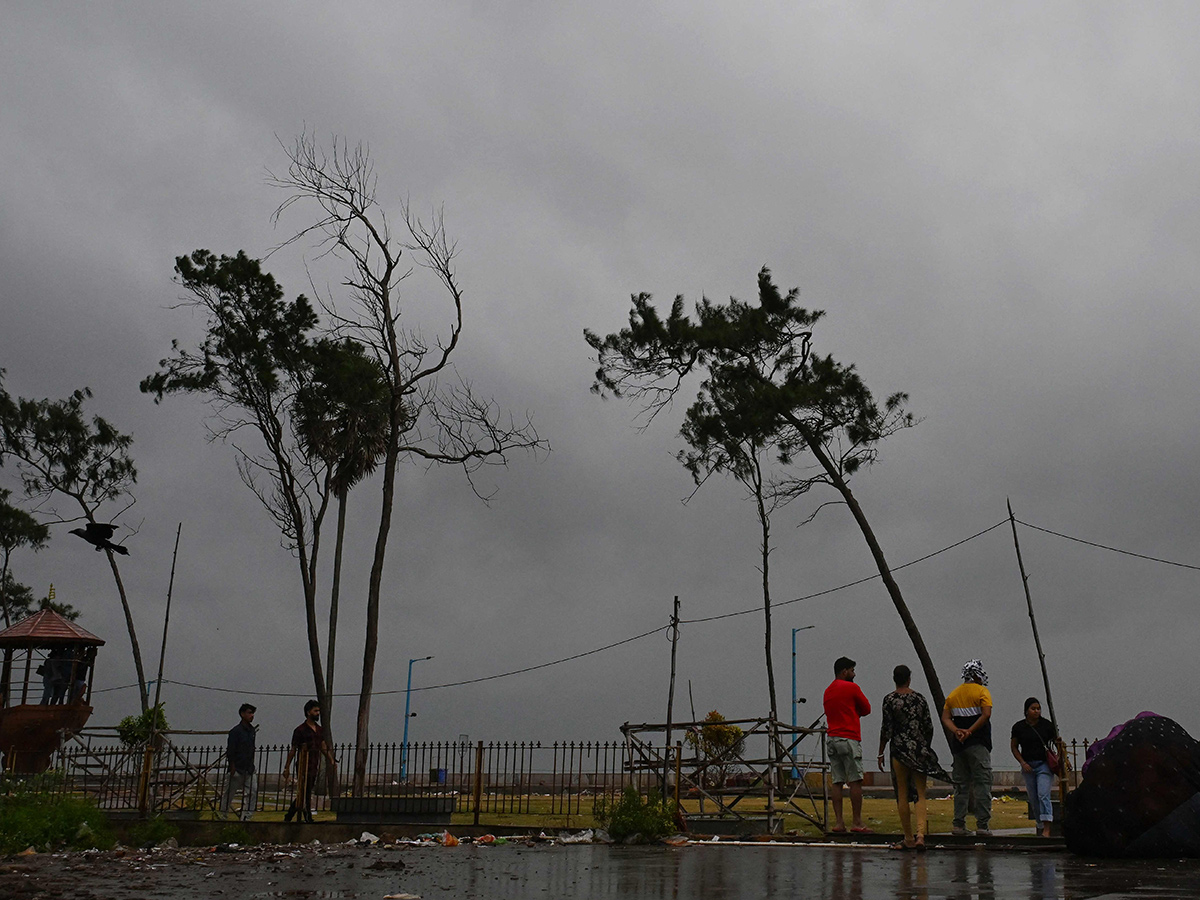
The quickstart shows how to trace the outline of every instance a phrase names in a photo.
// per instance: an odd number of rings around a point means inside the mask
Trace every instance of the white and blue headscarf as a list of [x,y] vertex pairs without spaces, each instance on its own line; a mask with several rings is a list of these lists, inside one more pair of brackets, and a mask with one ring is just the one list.
[[977,681],[985,687],[988,683],[988,677],[986,672],[983,667],[981,660],[977,659],[971,659],[964,664],[962,670],[962,677],[964,681]]

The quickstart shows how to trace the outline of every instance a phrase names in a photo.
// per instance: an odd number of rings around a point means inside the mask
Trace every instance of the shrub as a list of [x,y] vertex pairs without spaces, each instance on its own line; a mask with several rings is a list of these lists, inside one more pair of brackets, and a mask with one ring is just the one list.
[[133,746],[147,742],[153,730],[161,732],[169,729],[169,724],[165,717],[164,704],[160,703],[155,707],[137,715],[126,716],[118,724],[117,728],[119,737],[122,743],[128,746]]
[[604,797],[597,801],[595,816],[615,841],[622,841],[635,834],[648,841],[657,839],[675,832],[675,804],[663,800],[656,791],[651,791],[644,801],[635,786],[627,786],[619,800],[609,806]]
[[0,797],[0,853],[13,854],[31,846],[39,850],[50,850],[66,847],[82,849],[91,848],[107,849],[115,843],[112,834],[102,813],[92,804],[81,799],[28,791],[16,791]]

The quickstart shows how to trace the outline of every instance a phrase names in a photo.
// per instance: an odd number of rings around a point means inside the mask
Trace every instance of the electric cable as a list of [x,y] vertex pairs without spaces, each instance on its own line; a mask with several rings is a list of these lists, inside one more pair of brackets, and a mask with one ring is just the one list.
[[[895,572],[924,561],[955,548],[984,535],[1008,523],[1009,519],[1005,519],[968,537],[935,551],[897,566],[890,567],[890,571]],[[792,599],[770,604],[772,609],[810,600],[863,584],[882,577],[879,572],[871,575],[834,587]],[[693,619],[683,619],[680,624],[704,623],[759,612],[762,607],[752,607],[743,610]]]
[[1046,528],[1030,524],[1019,519],[1014,519],[1017,523],[1034,530],[1049,534],[1075,542],[1101,549],[1150,561],[1187,569],[1200,571],[1200,566],[1168,560],[1110,546],[1065,534]]

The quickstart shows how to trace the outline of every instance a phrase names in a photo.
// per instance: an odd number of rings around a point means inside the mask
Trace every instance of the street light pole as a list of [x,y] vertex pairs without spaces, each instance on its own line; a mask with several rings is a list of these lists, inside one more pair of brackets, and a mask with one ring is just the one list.
[[431,660],[433,655],[421,658],[409,659],[408,670],[403,736],[401,757],[400,776],[401,783],[405,780],[407,772],[408,738],[408,727],[410,715],[410,708],[412,673],[413,664],[418,661]]
[[[791,628],[791,651],[792,655],[791,688],[791,717],[793,729],[797,727],[796,666],[796,633],[799,631],[813,629],[814,625]],[[796,737],[794,729],[792,736],[792,779],[798,778],[798,769],[796,765]]]

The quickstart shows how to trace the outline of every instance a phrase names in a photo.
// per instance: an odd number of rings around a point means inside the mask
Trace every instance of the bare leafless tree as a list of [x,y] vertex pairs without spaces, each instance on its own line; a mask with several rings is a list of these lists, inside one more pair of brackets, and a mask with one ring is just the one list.
[[[366,630],[357,722],[354,791],[363,792],[374,672],[378,642],[381,588],[394,504],[398,462],[404,457],[461,467],[480,497],[473,475],[484,464],[504,464],[511,451],[547,449],[527,416],[521,421],[503,413],[491,399],[478,396],[456,372],[452,360],[463,330],[464,297],[454,266],[456,246],[448,236],[441,210],[427,222],[415,216],[406,202],[401,204],[402,235],[394,235],[387,213],[377,199],[377,178],[368,148],[334,137],[327,148],[306,132],[284,147],[289,163],[286,173],[271,174],[268,182],[288,193],[273,217],[276,222],[297,203],[318,209],[315,220],[289,237],[280,247],[307,239],[342,263],[344,296],[325,298],[339,332],[369,346],[383,368],[389,391],[388,433],[382,468],[382,496],[366,603]],[[431,341],[416,327],[401,327],[401,313],[417,287],[401,290],[418,267],[433,277],[446,324]]]

